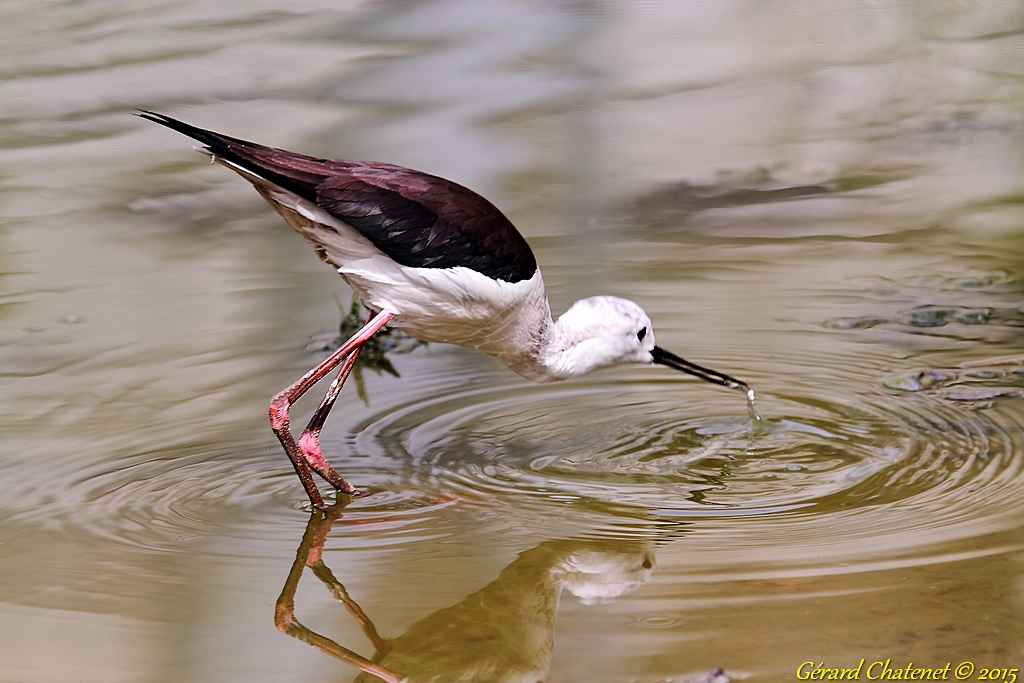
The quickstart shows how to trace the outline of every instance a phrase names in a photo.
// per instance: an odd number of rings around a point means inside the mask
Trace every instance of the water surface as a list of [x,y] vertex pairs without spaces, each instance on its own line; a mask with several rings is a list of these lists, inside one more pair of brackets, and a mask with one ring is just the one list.
[[[1015,3],[684,3],[663,7],[524,2],[5,3],[0,13],[0,682],[355,680],[352,651],[416,680],[679,681],[721,668],[734,679],[793,680],[802,661],[852,667],[862,658],[920,665],[1018,666],[1024,658],[1021,618],[1024,425],[1024,265],[1024,14]],[[364,402],[350,386],[321,435],[325,453],[366,495],[312,520],[301,487],[266,423],[267,400],[324,356],[322,339],[337,327],[351,294],[243,181],[191,151],[191,141],[129,115],[135,107],[163,112],[225,133],[311,154],[385,160],[449,177],[490,197],[532,242],[556,312],[583,296],[608,293],[637,300],[652,316],[659,345],[752,385],[763,420],[751,423],[742,395],[651,366],[608,370],[574,382],[531,386],[485,355],[435,344],[388,356],[400,378],[363,369]],[[306,631],[274,628],[278,596]]]

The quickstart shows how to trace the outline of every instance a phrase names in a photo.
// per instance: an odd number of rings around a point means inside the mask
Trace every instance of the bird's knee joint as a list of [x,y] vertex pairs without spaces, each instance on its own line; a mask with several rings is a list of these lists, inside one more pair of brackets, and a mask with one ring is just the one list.
[[274,625],[280,632],[287,632],[288,629],[292,624],[294,620],[294,614],[292,609],[285,605],[279,604],[275,606]]
[[326,469],[329,465],[323,455],[317,436],[312,433],[307,431],[302,434],[299,438],[297,444],[299,451],[311,465]]
[[269,404],[269,415],[271,426],[275,431],[287,429],[290,425],[289,412],[289,404],[286,398],[276,398]]

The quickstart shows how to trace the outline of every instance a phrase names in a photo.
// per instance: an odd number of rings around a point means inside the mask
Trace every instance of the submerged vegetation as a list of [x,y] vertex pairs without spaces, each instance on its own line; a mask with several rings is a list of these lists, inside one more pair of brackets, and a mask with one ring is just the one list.
[[[388,357],[389,353],[407,353],[426,344],[394,327],[385,327],[367,341],[363,346],[352,373],[358,393],[365,405],[369,404],[362,373],[363,369],[371,370],[377,374],[386,373],[395,377],[400,376]],[[337,332],[323,333],[313,336],[306,348],[311,351],[322,352],[332,352],[362,328],[366,321],[366,310],[360,303],[354,295],[346,315],[342,302],[338,300],[339,310],[343,315]]]

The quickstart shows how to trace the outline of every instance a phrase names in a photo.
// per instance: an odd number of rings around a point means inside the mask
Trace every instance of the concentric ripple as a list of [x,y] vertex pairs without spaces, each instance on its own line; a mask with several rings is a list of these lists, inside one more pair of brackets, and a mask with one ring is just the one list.
[[[592,516],[596,513],[621,519],[705,519],[747,517],[809,519],[833,533],[829,515],[843,516],[844,532],[886,534],[900,525],[948,528],[960,520],[971,526],[990,522],[1002,512],[1019,509],[1012,491],[1023,475],[1019,459],[1012,456],[1024,443],[1013,418],[928,396],[872,394],[814,397],[815,389],[766,397],[763,421],[751,422],[736,395],[688,386],[682,391],[649,383],[580,383],[551,387],[507,387],[453,392],[396,406],[354,426],[354,450],[386,457],[418,490],[469,499],[504,501],[543,515],[555,509]],[[374,495],[355,504],[355,509],[375,509]],[[896,523],[884,516],[897,505],[904,512]]]
[[[826,394],[817,386],[797,386],[782,394],[763,393],[762,421],[749,420],[741,395],[689,383],[597,379],[556,385],[492,384],[488,374],[438,392],[422,377],[397,401],[380,400],[362,411],[340,411],[323,434],[323,448],[335,465],[368,494],[355,499],[344,512],[354,545],[404,545],[450,533],[440,518],[453,508],[473,507],[478,522],[496,526],[567,524],[592,531],[605,525],[627,533],[659,523],[699,522],[705,526],[748,518],[727,533],[750,530],[753,518],[772,524],[770,533],[786,539],[872,538],[899,533],[903,546],[1000,530],[1019,510],[1023,439],[1013,400],[987,411],[931,392],[891,392],[878,383],[874,393]],[[268,524],[291,524],[293,510],[306,507],[303,494],[278,445],[267,439],[217,449],[184,447],[151,456],[140,454],[76,472],[58,505],[70,511],[58,519],[72,533],[143,548],[186,551],[192,543],[230,525],[236,535],[262,537]]]

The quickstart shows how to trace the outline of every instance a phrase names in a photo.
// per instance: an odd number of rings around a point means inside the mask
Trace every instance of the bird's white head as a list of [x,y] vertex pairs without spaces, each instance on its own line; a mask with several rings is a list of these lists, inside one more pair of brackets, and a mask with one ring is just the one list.
[[578,301],[557,320],[552,338],[553,345],[548,351],[548,366],[553,375],[563,378],[581,375],[596,369],[619,364],[652,362],[652,353],[655,347],[654,336],[650,319],[643,309],[632,301],[610,296],[597,296]]
[[559,318],[554,327],[550,346],[547,350],[545,364],[552,378],[561,379],[582,375],[600,368],[627,363],[655,363],[671,367],[709,382],[744,391],[750,391],[746,384],[721,373],[694,364],[656,346],[651,320],[644,310],[632,301],[610,296],[597,296],[578,301]]

